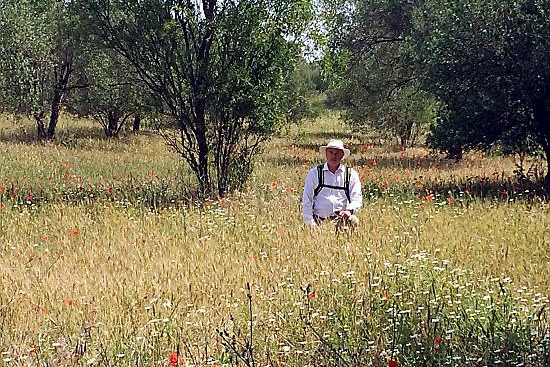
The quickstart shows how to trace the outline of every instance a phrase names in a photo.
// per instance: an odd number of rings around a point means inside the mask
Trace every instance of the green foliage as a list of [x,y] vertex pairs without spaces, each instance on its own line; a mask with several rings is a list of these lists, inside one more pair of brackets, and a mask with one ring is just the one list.
[[[81,27],[72,2],[60,1],[34,1],[30,0],[16,1],[7,0],[2,2],[0,14],[0,22],[2,26],[0,33],[0,110],[27,115],[35,119],[39,137],[53,139],[57,123],[63,101],[69,91],[79,85],[80,81],[76,79],[74,71],[79,68],[87,53],[84,47],[86,33]],[[49,122],[46,130],[45,119],[49,114]]]
[[79,116],[91,116],[101,124],[107,137],[118,136],[128,119],[133,116],[142,115],[153,110],[153,106],[158,103],[152,97],[133,76],[133,70],[125,58],[118,54],[104,48],[101,44],[96,44],[96,48],[81,72],[88,86],[75,91],[70,98],[68,106],[70,111]]
[[[253,160],[262,142],[269,138],[281,121],[284,97],[284,83],[291,75],[299,48],[295,41],[309,15],[308,1],[268,0],[255,2],[205,1],[196,4],[185,1],[160,2],[154,1],[134,2],[99,0],[83,0],[84,9],[92,13],[109,47],[124,56],[136,71],[136,76],[149,92],[163,101],[163,112],[171,126],[177,126],[177,130],[166,129],[163,134],[170,146],[178,152],[196,174],[202,195],[209,195],[216,191],[221,196],[245,183],[253,165]],[[212,174],[217,179],[213,184]]]
[[314,110],[310,100],[316,96],[320,92],[324,89],[323,82],[320,77],[320,71],[318,63],[308,63],[302,60],[296,64],[294,72],[290,74],[286,82],[285,109],[285,115],[287,122],[296,123],[306,118],[313,118],[318,116],[318,111]]
[[493,279],[494,288],[481,288],[466,272],[451,268],[448,260],[429,259],[426,254],[418,253],[400,263],[386,263],[384,271],[369,273],[366,280],[357,278],[353,272],[346,275],[347,281],[332,284],[326,289],[318,289],[319,301],[307,296],[308,313],[302,316],[303,322],[318,341],[319,348],[313,353],[324,366],[388,366],[390,361],[398,361],[399,366],[440,365],[457,366],[498,366],[504,364],[511,366],[546,366],[550,361],[550,335],[545,320],[545,296],[538,294],[529,299],[523,296],[523,290],[516,290],[509,286],[510,279]]
[[370,128],[385,135],[398,138],[402,146],[413,145],[419,136],[433,120],[436,103],[429,93],[420,90],[418,80],[421,70],[420,65],[414,61],[414,47],[411,22],[414,6],[414,2],[376,1],[357,2],[345,0],[338,9],[333,3],[333,10],[328,13],[331,17],[339,13],[332,22],[332,29],[347,29],[346,33],[339,31],[330,33],[330,42],[324,62],[331,74],[332,87],[329,97],[330,104],[345,109],[345,117],[348,122],[363,129]]
[[[445,149],[458,143],[465,149],[478,148],[487,149],[496,144],[503,144],[514,150],[522,151],[534,141],[540,146],[550,162],[550,110],[550,91],[548,84],[550,73],[547,67],[550,53],[550,28],[548,20],[548,3],[541,1],[477,1],[464,3],[459,1],[426,1],[425,8],[417,10],[417,26],[422,37],[417,42],[419,56],[426,64],[424,86],[447,106],[450,112],[449,119],[435,126],[430,142],[433,147]],[[446,136],[455,137],[449,141]]]
[[[549,81],[550,29],[548,4],[544,1],[529,0],[515,1],[436,1],[426,0],[404,1],[336,1],[324,1],[330,10],[326,15],[330,30],[325,65],[333,76],[329,98],[334,104],[345,108],[348,120],[403,137],[409,126],[416,126],[422,131],[431,126],[428,142],[431,147],[448,152],[449,156],[460,158],[463,150],[474,149],[490,149],[497,145],[503,146],[505,151],[521,153],[537,151],[536,144],[550,163],[550,94]],[[442,108],[440,116],[435,120],[432,112],[426,115],[423,111],[433,111]]]
[[55,29],[49,26],[49,21],[55,13],[55,8],[43,3],[32,1],[3,1],[0,5],[0,21],[2,25],[0,29],[0,77],[1,84],[0,93],[2,93],[1,106],[3,111],[21,112],[33,116],[43,114],[47,107],[47,101],[51,94],[52,76],[50,70],[53,70],[55,61],[52,50]]

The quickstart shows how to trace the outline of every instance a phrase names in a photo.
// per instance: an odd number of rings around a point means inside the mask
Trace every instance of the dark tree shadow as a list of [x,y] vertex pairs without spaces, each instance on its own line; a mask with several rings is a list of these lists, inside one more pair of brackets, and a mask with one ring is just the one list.
[[318,151],[320,145],[319,144],[309,143],[296,143],[292,145],[299,149],[307,151]]
[[[289,166],[300,167],[306,165],[311,165],[312,167],[315,165],[315,161],[308,159],[300,157],[294,157],[280,156],[282,157],[269,158],[269,161],[278,166]],[[322,163],[322,159],[319,159],[319,160],[318,164]]]
[[415,184],[404,187],[384,187],[377,182],[363,181],[363,193],[365,198],[384,197],[390,196],[402,199],[416,198],[422,202],[428,203],[435,202],[439,203],[444,201],[450,205],[468,206],[476,201],[485,201],[505,203],[521,202],[526,204],[529,209],[533,204],[550,205],[550,185],[543,180],[532,181],[512,179],[493,179],[486,177],[473,177],[469,178],[461,178],[443,182],[439,181],[424,180],[415,182]]
[[452,169],[460,167],[460,163],[456,163],[454,160],[445,158],[443,155],[430,155],[418,157],[389,157],[391,158],[383,157],[378,157],[374,155],[371,157],[359,157],[355,159],[353,155],[348,159],[348,164],[355,167],[366,166],[371,166],[375,165],[381,168],[388,168],[395,167],[403,169],[417,169],[440,168]]
[[337,139],[342,140],[345,142],[347,140],[351,140],[363,137],[364,136],[358,133],[348,132],[315,132],[313,133],[308,133],[306,134],[308,139],[323,139],[327,141],[327,142],[331,139]]
[[[24,128],[14,131],[0,131],[0,141],[8,143],[35,145],[45,145],[49,144],[62,146],[69,149],[88,150],[94,149],[95,150],[124,151],[124,145],[116,145],[102,144],[114,140],[130,144],[135,136],[149,136],[154,135],[152,132],[142,131],[135,133],[130,131],[122,132],[116,137],[107,137],[105,133],[101,127],[87,126],[71,126],[63,129],[58,129],[55,138],[51,141],[46,141],[39,139],[35,129],[31,128]],[[90,144],[90,140],[97,142],[97,145]]]

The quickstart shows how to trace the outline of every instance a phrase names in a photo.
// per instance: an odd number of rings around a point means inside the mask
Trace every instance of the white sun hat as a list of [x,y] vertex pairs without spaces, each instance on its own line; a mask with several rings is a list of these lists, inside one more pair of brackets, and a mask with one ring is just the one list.
[[344,153],[344,155],[342,159],[344,159],[350,156],[350,150],[345,148],[343,142],[340,140],[335,139],[331,139],[328,143],[327,145],[320,146],[319,151],[324,157],[326,154],[326,149],[329,148],[342,150]]

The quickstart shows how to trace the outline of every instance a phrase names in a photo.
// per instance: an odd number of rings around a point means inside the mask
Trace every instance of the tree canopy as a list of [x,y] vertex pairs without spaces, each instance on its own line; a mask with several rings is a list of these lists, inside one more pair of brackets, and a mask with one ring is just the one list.
[[[81,0],[82,9],[91,13],[108,47],[122,55],[133,67],[137,76],[153,95],[162,101],[164,114],[171,123],[163,134],[169,143],[187,162],[197,176],[200,192],[207,196],[215,188],[220,196],[243,184],[251,172],[253,161],[262,141],[269,138],[282,118],[285,80],[290,76],[299,50],[294,40],[308,19],[310,7],[308,1],[266,0],[245,2],[204,0],[200,1],[159,1]],[[216,178],[214,182],[211,177],[212,172]]]
[[[396,114],[405,120],[407,110],[427,108],[428,116],[434,116],[429,111],[438,110],[440,115],[430,123],[432,129],[428,139],[430,147],[458,153],[465,149],[489,149],[496,145],[504,145],[513,150],[531,148],[535,145],[544,153],[550,165],[550,3],[542,0],[467,1],[451,0],[420,0],[398,1],[391,0],[361,1],[327,1],[340,15],[335,17],[347,32],[335,32],[327,56],[328,63],[337,74],[336,95],[352,121],[364,119],[373,126]],[[411,94],[415,87],[421,94]]]
[[422,43],[418,43],[419,56],[425,62],[424,87],[446,104],[448,115],[433,131],[430,141],[434,147],[446,147],[453,144],[468,148],[488,148],[497,143],[515,144],[518,149],[528,146],[530,142],[536,142],[550,162],[550,4],[545,1],[517,1],[426,1],[423,11],[419,13],[419,27],[424,35]]
[[[39,138],[53,139],[62,103],[70,90],[81,86],[80,80],[76,79],[74,72],[87,56],[85,44],[86,33],[82,28],[72,3],[59,0],[23,0],[19,1],[5,0],[0,3],[0,74],[0,110],[28,115],[35,119]],[[49,120],[46,128],[47,116]]]

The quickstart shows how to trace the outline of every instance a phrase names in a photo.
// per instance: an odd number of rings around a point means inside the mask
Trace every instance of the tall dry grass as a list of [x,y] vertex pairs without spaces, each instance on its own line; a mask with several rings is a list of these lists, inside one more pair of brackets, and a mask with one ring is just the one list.
[[[419,280],[411,285],[419,293],[425,292],[422,272],[434,266],[447,276],[462,271],[480,292],[492,292],[500,286],[514,292],[518,306],[527,316],[547,305],[550,291],[550,207],[540,187],[525,188],[514,181],[514,159],[468,155],[462,163],[450,162],[421,148],[402,151],[381,145],[364,135],[353,133],[331,115],[290,129],[266,146],[247,189],[223,200],[188,201],[188,188],[193,180],[180,160],[154,135],[142,134],[117,140],[103,139],[87,121],[63,120],[60,143],[43,144],[32,141],[32,126],[20,121],[4,121],[2,128],[0,180],[0,352],[4,365],[121,365],[157,366],[170,364],[171,352],[184,357],[187,364],[225,364],[240,353],[246,355],[247,346],[234,350],[219,336],[225,332],[239,342],[250,337],[248,320],[252,318],[256,363],[280,365],[303,365],[308,359],[313,364],[322,341],[310,333],[304,315],[342,307],[344,285],[363,285],[363,302],[375,303],[389,295],[404,293],[394,271],[414,259],[425,261],[406,276]],[[330,137],[342,138],[353,148],[350,163],[359,171],[366,189],[360,227],[353,233],[336,236],[330,224],[312,232],[302,226],[300,212],[301,185],[308,168],[322,161],[316,149]],[[369,362],[379,366],[395,359],[391,353]],[[376,345],[383,350],[392,350],[390,346]],[[453,286],[444,282],[441,291]]]

